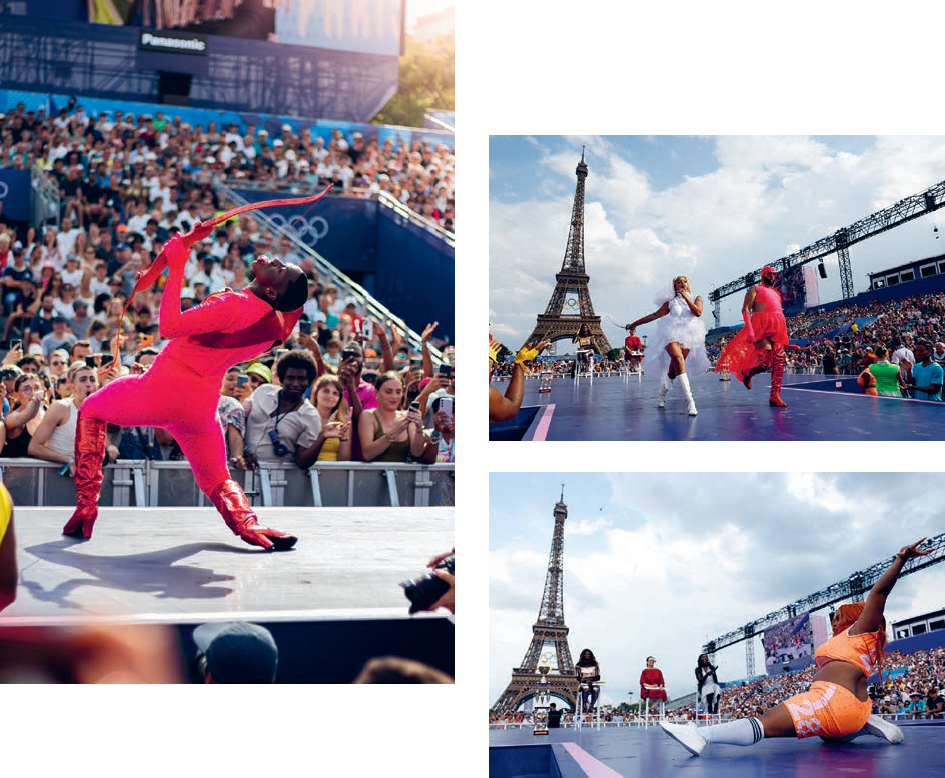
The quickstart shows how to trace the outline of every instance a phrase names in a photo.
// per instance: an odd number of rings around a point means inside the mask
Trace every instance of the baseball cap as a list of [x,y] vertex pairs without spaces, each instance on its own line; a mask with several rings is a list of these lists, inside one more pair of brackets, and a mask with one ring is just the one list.
[[181,292],[181,299],[187,298],[191,299],[195,299],[195,293],[193,289],[189,287],[184,287]]
[[270,368],[261,363],[253,363],[246,371],[247,374],[255,374],[264,379],[267,383],[271,383],[272,379],[272,374]]
[[217,683],[271,683],[275,680],[278,662],[278,649],[270,632],[261,626],[246,622],[221,622],[201,625],[195,628],[192,636],[199,652],[206,657],[208,671]]

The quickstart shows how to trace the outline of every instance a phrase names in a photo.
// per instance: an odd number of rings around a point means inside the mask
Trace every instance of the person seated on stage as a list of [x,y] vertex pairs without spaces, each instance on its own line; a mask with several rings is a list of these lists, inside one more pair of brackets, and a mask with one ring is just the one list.
[[[518,414],[523,400],[525,381],[524,363],[532,361],[550,344],[546,341],[542,341],[534,348],[529,348],[529,344],[525,344],[516,355],[514,366],[509,384],[504,396],[495,387],[489,386],[489,420],[493,423],[507,421],[513,418]],[[498,368],[498,356],[503,346],[499,341],[493,340],[489,344],[489,369],[491,382],[493,372]]]
[[667,696],[663,674],[660,670],[655,668],[656,658],[650,655],[646,661],[646,668],[642,671],[640,679],[641,693],[641,701],[646,701],[646,705],[651,712],[653,707],[661,701],[666,702]]
[[242,403],[246,418],[246,430],[243,457],[246,466],[254,469],[260,463],[298,462],[300,455],[314,443],[321,429],[321,421],[317,411],[304,397],[305,392],[315,379],[317,369],[310,352],[295,349],[283,355],[275,367],[280,386],[266,383],[260,386]]
[[636,369],[642,357],[641,353],[643,348],[642,340],[634,334],[630,334],[625,339],[625,345],[624,358],[631,370]]
[[599,665],[591,649],[585,648],[581,653],[578,661],[575,666],[578,674],[579,688],[582,701],[582,710],[586,712],[594,709],[600,692],[600,687],[596,682],[600,681],[600,670]]

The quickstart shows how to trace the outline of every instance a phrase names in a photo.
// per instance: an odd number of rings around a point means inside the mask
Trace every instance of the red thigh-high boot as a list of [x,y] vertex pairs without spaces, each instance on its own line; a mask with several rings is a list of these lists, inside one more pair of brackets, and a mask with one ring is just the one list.
[[771,386],[769,398],[769,405],[777,407],[785,407],[788,405],[781,399],[780,394],[786,361],[784,348],[780,346],[775,346],[772,352],[771,381]]
[[79,538],[90,538],[97,516],[98,502],[103,476],[102,470],[106,443],[106,422],[88,417],[80,412],[76,425],[76,432],[74,449],[75,469],[74,481],[77,493],[77,508],[62,530],[63,534]]
[[771,350],[763,349],[758,351],[756,362],[752,367],[745,371],[739,371],[737,375],[742,381],[749,391],[752,387],[752,376],[765,372],[771,368]]
[[207,495],[233,533],[249,544],[261,546],[268,551],[290,549],[297,541],[297,537],[259,525],[257,521],[257,517],[240,486],[234,480],[224,480],[215,485]]

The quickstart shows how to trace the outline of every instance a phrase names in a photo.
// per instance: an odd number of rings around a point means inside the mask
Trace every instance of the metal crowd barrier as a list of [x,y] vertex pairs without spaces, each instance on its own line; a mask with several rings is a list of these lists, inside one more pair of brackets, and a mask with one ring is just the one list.
[[[455,505],[455,464],[420,465],[396,463],[319,462],[306,472],[292,465],[266,465],[255,471],[231,471],[231,477],[241,484],[254,505],[268,507],[415,507]],[[182,461],[120,460],[103,468],[104,476],[99,504],[103,506],[170,507],[206,506],[210,504],[196,486],[189,463]],[[76,500],[75,484],[68,475],[59,475],[63,465],[28,458],[0,460],[0,478],[12,496],[15,505],[74,507]]]

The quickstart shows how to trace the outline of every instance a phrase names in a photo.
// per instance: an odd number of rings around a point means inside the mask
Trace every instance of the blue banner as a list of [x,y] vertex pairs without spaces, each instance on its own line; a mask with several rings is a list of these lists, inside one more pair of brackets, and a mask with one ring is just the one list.
[[30,174],[29,170],[0,169],[0,217],[5,217],[6,220],[21,221],[28,221],[30,217]]

